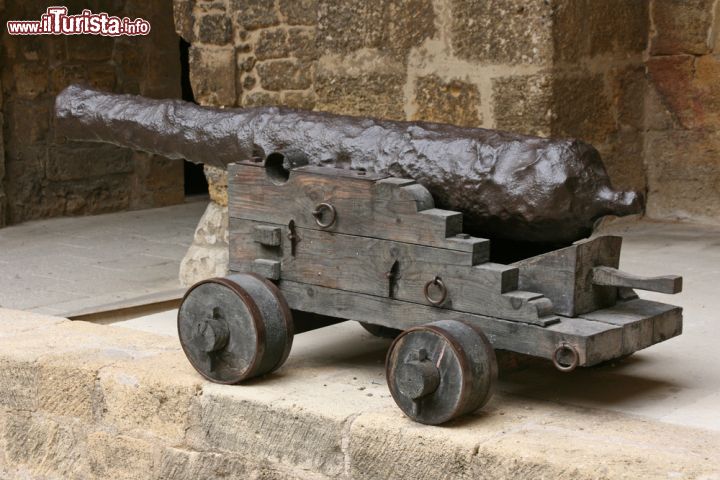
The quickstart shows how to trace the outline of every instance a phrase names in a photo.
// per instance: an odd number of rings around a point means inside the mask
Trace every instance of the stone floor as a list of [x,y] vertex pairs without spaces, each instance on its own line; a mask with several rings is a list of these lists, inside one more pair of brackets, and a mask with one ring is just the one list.
[[196,200],[184,204],[162,208],[85,217],[62,218],[30,222],[0,229],[0,307],[18,309],[63,316],[67,316],[91,307],[180,288],[178,274],[180,262],[192,241],[194,229],[208,203]]

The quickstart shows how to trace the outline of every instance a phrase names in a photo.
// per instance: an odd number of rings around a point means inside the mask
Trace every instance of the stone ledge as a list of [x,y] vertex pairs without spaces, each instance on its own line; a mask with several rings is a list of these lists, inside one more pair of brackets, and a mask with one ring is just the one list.
[[582,409],[498,394],[486,410],[443,427],[426,427],[407,420],[395,407],[382,377],[382,354],[388,342],[368,337],[356,325],[342,324],[299,336],[288,364],[275,374],[242,387],[207,384],[189,367],[175,338],[130,330],[0,309],[0,474],[5,478],[221,478],[338,479],[416,478],[720,478],[720,462],[712,454],[720,450],[720,433],[682,427],[603,411]]

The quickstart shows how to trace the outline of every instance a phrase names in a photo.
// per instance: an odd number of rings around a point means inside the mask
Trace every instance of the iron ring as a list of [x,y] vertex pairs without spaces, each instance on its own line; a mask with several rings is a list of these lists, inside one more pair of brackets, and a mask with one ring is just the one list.
[[[424,287],[423,292],[426,299],[429,303],[433,305],[438,306],[444,303],[447,298],[448,291],[444,283],[440,277],[436,275],[433,279],[427,282]],[[429,290],[431,285],[437,286],[440,291],[441,295],[439,299],[435,299],[430,296]]]
[[[335,223],[336,217],[337,215],[335,207],[329,203],[324,202],[317,205],[312,213],[312,217],[313,216],[317,225],[322,228],[327,228],[331,226]],[[329,213],[329,221],[323,222],[322,218],[322,214],[323,210],[327,210]]]
[[[568,343],[563,342],[556,348],[553,354],[552,359],[553,364],[559,371],[564,372],[570,372],[574,370],[579,364],[579,354],[576,348],[572,345]],[[569,365],[562,365],[558,359],[558,355],[564,352],[568,352],[572,355],[572,359]]]

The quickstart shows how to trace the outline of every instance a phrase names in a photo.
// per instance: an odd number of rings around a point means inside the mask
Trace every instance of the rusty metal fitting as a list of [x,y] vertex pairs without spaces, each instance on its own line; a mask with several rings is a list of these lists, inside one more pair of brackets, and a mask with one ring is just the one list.
[[579,364],[580,357],[577,349],[571,344],[563,342],[556,349],[553,354],[552,359],[553,364],[560,372],[572,372]]
[[[436,275],[433,279],[427,282],[424,287],[423,292],[426,299],[429,303],[435,306],[441,305],[446,301],[448,293],[447,289],[444,283],[440,277]],[[430,286],[436,286],[440,292],[440,298],[433,298],[430,294]]]
[[[320,228],[327,228],[333,225],[335,222],[337,215],[335,207],[329,203],[324,202],[317,205],[312,213],[316,223]],[[329,219],[323,222],[323,211],[329,211]]]

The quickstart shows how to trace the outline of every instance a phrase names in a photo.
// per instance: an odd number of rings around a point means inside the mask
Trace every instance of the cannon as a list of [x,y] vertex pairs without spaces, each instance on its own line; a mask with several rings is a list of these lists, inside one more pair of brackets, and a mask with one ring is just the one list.
[[[354,119],[351,126],[309,129],[297,127],[306,138],[300,145],[266,142],[262,134],[226,144],[228,150],[213,152],[202,143],[209,134],[211,146],[220,147],[215,130],[226,132],[237,129],[236,112],[212,111],[217,122],[195,130],[186,107],[201,113],[205,111],[174,102],[148,102],[125,96],[110,96],[86,90],[69,90],[60,95],[56,108],[68,137],[106,141],[147,150],[153,131],[160,136],[152,151],[209,158],[215,155],[228,160],[230,273],[226,277],[203,280],[187,290],[178,312],[178,337],[189,362],[204,378],[217,383],[234,384],[272,373],[287,360],[296,333],[344,320],[358,321],[372,334],[393,337],[386,359],[386,379],[393,399],[406,416],[423,424],[441,424],[482,407],[491,397],[497,376],[496,349],[547,359],[564,372],[621,358],[682,333],[682,308],[637,297],[636,289],[673,294],[682,291],[681,276],[643,277],[618,270],[622,238],[601,235],[507,264],[490,261],[490,241],[467,232],[464,212],[439,208],[432,190],[421,180],[394,175],[391,168],[369,168],[368,150],[387,156],[396,155],[395,165],[407,160],[408,151],[385,152],[383,145],[396,123]],[[325,166],[313,156],[322,150],[296,148],[308,145],[330,145],[341,134],[362,138],[366,148],[346,151],[350,169]],[[476,130],[424,124],[423,151],[452,154],[448,132],[467,136]],[[289,114],[279,109],[251,112],[271,123],[270,117]],[[461,182],[463,169],[450,155],[443,166],[454,165],[454,176]],[[601,171],[591,165],[581,176],[598,180]],[[554,149],[552,142],[536,139],[533,149]],[[497,137],[521,143],[521,137],[498,133]],[[372,145],[368,128],[378,136]],[[359,124],[365,133],[351,133]]]
[[55,105],[57,134],[76,140],[101,141],[199,163],[224,167],[231,162],[290,149],[304,154],[288,158],[301,158],[315,165],[355,169],[413,179],[430,191],[439,207],[464,212],[466,232],[489,238],[551,244],[569,244],[589,235],[595,221],[602,216],[638,213],[643,209],[640,194],[613,189],[597,149],[579,140],[541,138],[478,128],[465,128],[435,123],[390,121],[270,107],[231,109],[208,108],[177,100],[155,100],[129,95],[110,94],[72,85],[59,94]]

